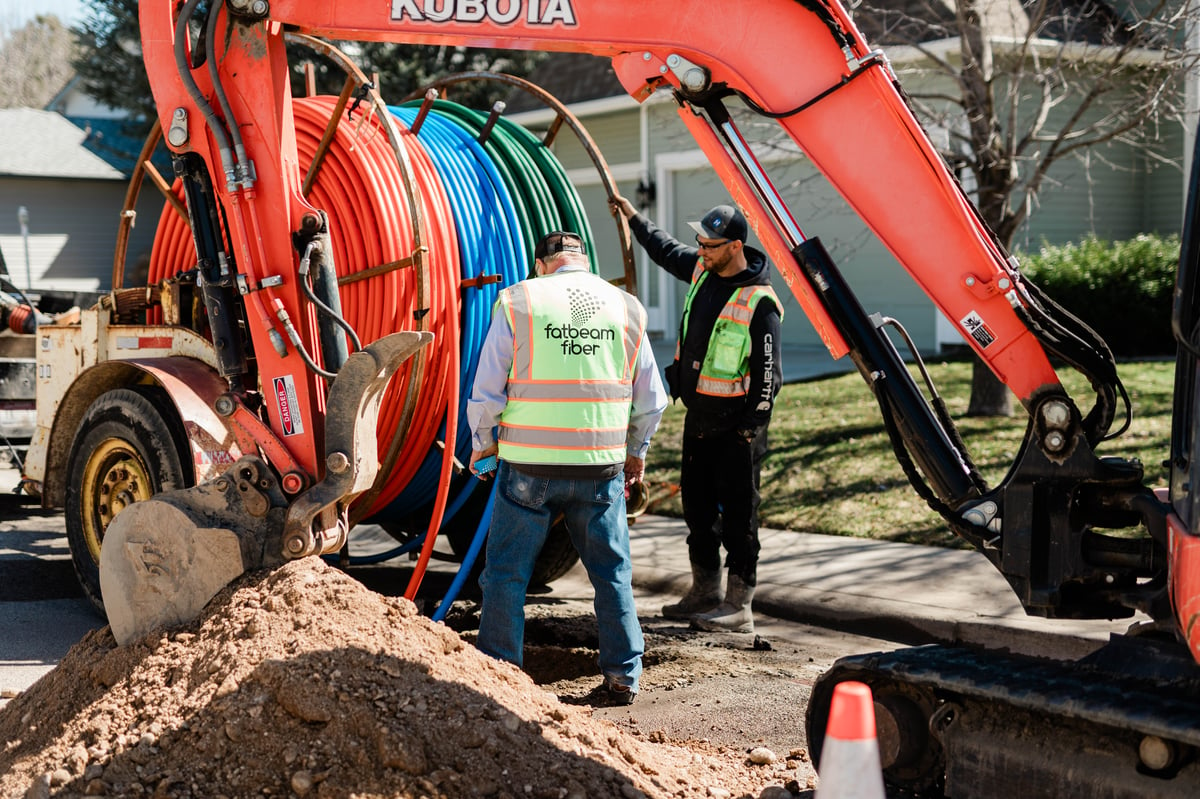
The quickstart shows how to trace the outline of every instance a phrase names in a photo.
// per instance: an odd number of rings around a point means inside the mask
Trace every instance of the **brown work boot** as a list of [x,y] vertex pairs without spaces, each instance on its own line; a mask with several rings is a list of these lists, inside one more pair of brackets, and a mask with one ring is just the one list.
[[737,575],[730,573],[728,579],[728,587],[723,602],[713,610],[693,616],[690,623],[693,628],[706,631],[723,632],[754,633],[754,625],[751,608],[755,587],[748,585]]
[[721,569],[707,570],[692,563],[691,567],[693,580],[690,588],[678,603],[666,605],[662,608],[662,614],[666,619],[686,620],[699,613],[707,612],[717,607],[722,602],[721,581]]

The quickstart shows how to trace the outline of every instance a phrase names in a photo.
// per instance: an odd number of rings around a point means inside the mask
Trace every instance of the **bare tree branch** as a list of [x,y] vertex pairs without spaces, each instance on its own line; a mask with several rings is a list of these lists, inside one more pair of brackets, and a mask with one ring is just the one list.
[[61,90],[72,75],[71,60],[77,48],[75,39],[70,30],[54,15],[39,15],[6,38],[0,38],[0,108],[32,107],[41,109]]
[[[855,16],[874,43],[914,54],[896,67],[903,80],[915,77],[909,100],[921,121],[946,132],[943,155],[953,167],[971,172],[981,215],[1003,244],[1009,247],[1057,163],[1116,141],[1133,147],[1154,163],[1178,163],[1178,155],[1165,152],[1157,128],[1164,120],[1183,124],[1182,85],[1197,58],[1183,47],[1184,26],[1195,18],[1195,9],[1186,4],[1157,0],[1136,16],[1134,7],[1117,8],[1098,0],[946,0],[944,5],[924,0],[896,3],[864,0],[854,7]],[[1106,163],[1106,159],[1086,159],[1092,166]]]
[[[1168,152],[1163,125],[1185,125],[1184,80],[1197,58],[1185,48],[1185,27],[1198,22],[1193,0],[1157,0],[1117,6],[1098,0],[860,0],[852,6],[855,19],[872,44],[904,56],[892,61],[907,90],[912,110],[927,128],[947,134],[934,139],[952,170],[970,182],[981,217],[1008,250],[1046,189],[1060,186],[1053,167],[1069,157],[1079,163],[1090,188],[1099,169],[1130,169],[1110,158],[1104,146],[1117,142],[1131,149],[1143,163],[1180,165],[1181,152]],[[992,415],[1011,413],[1011,395],[988,370],[977,363],[969,414]]]

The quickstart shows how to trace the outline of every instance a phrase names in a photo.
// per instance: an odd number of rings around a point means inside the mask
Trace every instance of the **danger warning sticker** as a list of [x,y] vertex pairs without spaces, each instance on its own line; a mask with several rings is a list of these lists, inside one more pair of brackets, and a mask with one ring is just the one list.
[[289,436],[300,434],[304,432],[304,428],[294,382],[290,374],[273,380],[274,390],[280,417],[280,422],[284,435]]

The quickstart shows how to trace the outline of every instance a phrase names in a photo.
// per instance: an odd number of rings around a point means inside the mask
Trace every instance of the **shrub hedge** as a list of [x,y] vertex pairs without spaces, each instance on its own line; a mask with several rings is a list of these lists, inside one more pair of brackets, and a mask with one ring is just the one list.
[[1023,255],[1021,272],[1048,295],[1099,333],[1116,355],[1130,357],[1170,355],[1175,351],[1170,322],[1174,284],[1180,249],[1180,236],[1140,235],[1130,240],[1112,242],[1092,237],[1077,243],[1055,246],[1043,246],[1038,253]]

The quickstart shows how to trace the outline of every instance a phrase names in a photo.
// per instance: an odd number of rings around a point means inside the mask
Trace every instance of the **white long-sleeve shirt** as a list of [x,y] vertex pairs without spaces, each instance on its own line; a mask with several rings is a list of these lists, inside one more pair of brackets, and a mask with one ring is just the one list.
[[[495,429],[507,404],[506,385],[513,361],[514,336],[505,314],[495,314],[480,352],[472,393],[467,403],[467,419],[472,432],[472,446],[475,451],[483,451],[496,443]],[[648,337],[643,332],[632,382],[632,406],[627,436],[627,454],[644,459],[668,401]],[[567,264],[557,271],[587,271],[587,266]]]

